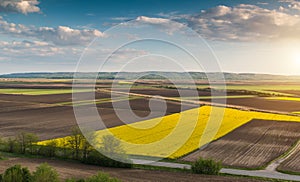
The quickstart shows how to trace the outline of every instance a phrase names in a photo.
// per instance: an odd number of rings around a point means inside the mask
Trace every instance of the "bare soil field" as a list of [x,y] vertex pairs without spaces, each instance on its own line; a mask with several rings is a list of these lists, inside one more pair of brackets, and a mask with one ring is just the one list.
[[[70,134],[70,128],[77,124],[75,119],[74,112],[72,107],[48,107],[44,108],[21,110],[17,111],[5,112],[0,113],[0,132],[3,137],[11,136],[15,136],[19,132],[23,131],[30,132],[37,134],[41,140],[49,139],[54,138],[66,136]],[[113,127],[125,124],[118,117],[113,109],[109,108],[99,109],[98,110],[101,115],[103,121],[107,127]],[[95,129],[103,129],[94,116],[88,114],[88,108],[86,112],[86,120],[90,122],[89,125],[95,127]],[[126,117],[126,123],[130,123],[140,121],[138,117]],[[134,111],[140,116],[148,116],[149,112],[145,111]],[[161,113],[155,113],[151,116],[158,117],[162,115]],[[119,110],[120,113],[126,114],[127,110]]]
[[[0,94],[0,132],[3,137],[14,136],[19,132],[23,131],[30,132],[37,134],[41,140],[42,140],[66,136],[70,134],[70,128],[77,124],[75,118],[73,106],[56,106],[57,103],[66,102],[72,102],[71,94],[43,95],[37,95],[33,96],[27,95],[18,95]],[[115,110],[113,110],[111,102],[97,104],[98,111],[104,123],[107,128],[123,125],[125,123],[131,123],[162,116],[182,111],[181,109],[186,110],[198,106],[194,105],[188,105],[181,107],[180,103],[174,102],[166,102],[166,113],[160,106],[165,104],[158,100],[152,100],[151,103],[154,109],[150,116],[149,99],[142,98],[128,101],[133,111],[138,117],[132,115],[128,115],[128,108],[126,105],[127,101],[115,101]],[[103,128],[92,114],[91,115],[87,114],[86,119],[89,125],[96,129],[103,129]],[[96,93],[96,99],[110,98],[110,94],[104,93]],[[115,111],[116,109],[121,115],[125,115],[129,117],[120,119]],[[85,93],[79,93],[84,99]],[[89,107],[87,104],[86,108],[88,113]]]
[[205,148],[194,152],[186,156],[181,160],[188,161],[196,161],[199,157],[208,158],[212,158],[222,162],[224,166],[247,168],[258,168],[265,165],[283,154],[296,142],[300,139],[300,135],[299,131],[300,127],[300,123],[292,122],[264,121],[265,120],[253,120],[230,133],[218,140],[211,143]]
[[[168,101],[164,102],[164,101],[158,99],[154,99],[150,100],[145,98],[141,98],[139,99],[129,100],[129,102],[130,106],[133,111],[146,111],[150,112],[150,105],[154,112],[155,111],[160,112],[164,112],[162,107],[166,105],[166,113],[169,114],[181,112],[181,111],[199,107],[199,105],[187,104],[182,104],[182,105],[178,102],[174,102]],[[127,109],[128,107],[128,101],[118,101],[120,102],[116,102],[112,103],[112,102],[97,104],[97,107],[102,108],[114,108],[112,107],[119,109]]]
[[[70,93],[68,94],[59,94],[39,95],[32,95],[12,94],[0,94],[0,101],[6,101],[24,103],[42,103],[53,104],[65,102],[72,102],[72,94]],[[89,99],[90,100],[92,98],[89,98],[90,93],[86,92],[81,92],[83,93],[76,93],[77,98],[81,100]],[[100,99],[109,98],[112,96],[111,95],[107,93],[103,93],[95,92],[95,99]]]
[[123,181],[133,182],[136,181],[142,182],[159,181],[176,181],[180,182],[201,181],[216,182],[214,181],[224,182],[222,181],[239,182],[258,182],[258,180],[236,177],[215,176],[199,175],[190,173],[178,172],[172,172],[153,170],[127,169],[111,168],[101,167],[72,162],[68,162],[59,160],[44,159],[34,158],[20,158],[12,157],[7,160],[0,161],[0,173],[4,173],[5,169],[16,164],[19,164],[23,166],[28,166],[29,170],[34,171],[37,166],[45,162],[56,169],[60,176],[62,180],[70,178],[78,178],[76,179],[85,178],[94,175],[100,171],[107,173],[111,176],[122,180]]
[[46,104],[36,103],[22,103],[10,101],[1,101],[0,99],[0,113],[4,112],[8,112],[21,110],[32,109],[46,107],[48,106]]
[[[209,90],[201,90],[197,91],[186,89],[179,89],[181,90],[173,89],[166,89],[162,88],[152,89],[138,89],[134,88],[136,89],[131,89],[130,92],[139,94],[154,95],[158,95],[166,97],[184,97],[203,96],[211,96],[211,91]],[[228,92],[227,95],[244,95],[247,93],[233,92]],[[223,95],[223,92],[216,92],[218,91],[214,92],[214,95]]]
[[5,101],[17,102],[22,103],[51,103],[68,102],[72,101],[72,94],[61,94],[43,95],[28,95],[6,94],[0,94],[0,100]]
[[[259,109],[268,110],[284,112],[291,112],[300,111],[300,103],[296,101],[278,100],[270,100],[258,97],[255,97],[251,98],[228,98],[227,100],[227,104],[240,106],[244,106]],[[220,99],[214,99],[214,102],[218,103],[218,100]],[[211,101],[208,99],[203,99],[203,101]],[[220,100],[221,103],[224,100]]]
[[278,168],[279,170],[293,172],[300,173],[300,152],[298,151],[296,152],[290,156],[290,157],[280,164]]
[[0,112],[0,132],[3,137],[10,136],[15,136],[19,132],[23,131],[30,132],[37,134],[41,139],[47,139],[64,135],[70,133],[70,128],[76,124],[72,108],[70,107],[52,107],[48,108],[29,109],[16,111],[4,112]]

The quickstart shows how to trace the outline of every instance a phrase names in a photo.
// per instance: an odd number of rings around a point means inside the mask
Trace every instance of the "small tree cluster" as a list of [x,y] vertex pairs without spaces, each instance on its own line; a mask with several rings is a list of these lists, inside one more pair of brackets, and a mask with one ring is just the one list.
[[99,173],[86,179],[67,179],[66,182],[119,182],[121,181],[116,178],[113,178],[109,176],[109,175],[102,172],[99,172]]
[[[85,163],[109,167],[131,168],[132,166],[126,155],[124,150],[122,149],[120,141],[116,139],[112,136],[103,136],[101,144],[94,140],[96,138],[94,133],[89,133],[84,136],[83,135],[78,127],[71,128],[71,135],[65,138],[60,141],[60,146],[58,146],[56,140],[51,140],[47,141],[46,145],[37,145],[38,137],[31,133],[20,132],[15,138],[9,138],[5,141],[0,142],[0,151],[4,151],[14,153],[37,155],[49,157],[56,157],[66,159],[73,159],[78,160]],[[98,149],[102,152],[100,153],[93,147],[94,146],[98,145],[102,146]],[[93,145],[93,146],[88,142],[91,141]]]
[[192,164],[192,168],[191,168],[193,173],[202,174],[214,175],[218,175],[222,167],[222,164],[211,159],[207,159],[199,158],[197,161]]
[[46,164],[42,164],[36,168],[36,170],[32,175],[30,172],[28,169],[29,168],[23,168],[19,165],[16,165],[9,168],[3,173],[5,174],[0,175],[0,181],[3,182],[57,182],[59,181],[57,172],[53,169],[47,164],[45,163]]
[[13,153],[17,153],[26,154],[24,153],[34,154],[35,152],[35,144],[38,140],[38,136],[32,133],[22,132],[21,132],[15,137],[9,137],[8,139],[0,141],[0,150],[9,152]]
[[[9,168],[2,174],[0,174],[0,182],[60,182],[58,173],[57,173],[55,169],[54,169],[46,163],[44,163],[37,167],[35,171],[31,174],[27,167],[24,168],[19,165],[16,165]],[[99,172],[99,173],[86,179],[67,179],[66,182],[119,182],[119,180],[115,178],[110,177],[109,175],[101,172]]]

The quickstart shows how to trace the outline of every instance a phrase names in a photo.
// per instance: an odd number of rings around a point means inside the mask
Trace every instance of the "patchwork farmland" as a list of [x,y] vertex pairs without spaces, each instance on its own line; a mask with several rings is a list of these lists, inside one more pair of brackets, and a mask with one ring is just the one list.
[[[84,87],[85,83],[77,95],[83,99],[72,103],[71,83],[67,79],[62,83],[41,80],[37,83],[30,81],[22,80],[17,83],[11,82],[0,87],[0,133],[3,138],[13,137],[22,132],[28,132],[37,134],[40,140],[38,144],[47,145],[49,141],[56,140],[58,144],[72,134],[70,128],[77,125],[74,113],[74,108],[83,106],[87,109],[95,105],[104,122],[106,130],[94,123],[93,126],[101,143],[101,138],[109,131],[122,140],[134,144],[148,144],[158,141],[175,132],[175,137],[165,141],[161,147],[135,147],[122,143],[123,148],[128,155],[135,156],[161,157],[174,161],[194,162],[200,157],[211,158],[221,161],[224,166],[255,169],[265,166],[291,149],[300,138],[298,132],[300,125],[300,118],[296,112],[300,110],[298,90],[273,90],[269,88],[281,88],[281,86],[257,86],[257,88],[242,85],[238,86],[234,83],[227,92],[216,89],[211,97],[211,88],[207,85],[201,85],[196,94],[184,85],[179,90],[173,89],[169,82],[152,81],[147,84],[136,84],[129,90],[132,94],[124,95],[124,85],[129,83],[122,81],[116,91],[110,92],[111,81],[106,81],[98,84],[94,93],[96,99],[91,99],[85,95],[91,92]],[[298,152],[280,165],[279,169],[283,171],[297,171]],[[198,101],[222,103],[222,99],[226,99],[231,108],[202,105],[196,102],[180,102],[180,99],[190,101]],[[220,119],[220,128],[214,131],[212,136],[204,130],[209,119],[216,121]],[[126,117],[126,126],[123,120],[119,118],[117,113],[126,114],[129,109],[139,117]],[[182,146],[182,142],[179,138],[183,137],[191,127],[195,127],[188,139]],[[166,106],[165,110],[160,109],[162,105]],[[180,97],[179,93],[183,93],[184,97]],[[129,101],[130,109],[126,106]],[[142,130],[138,128],[147,128]]]

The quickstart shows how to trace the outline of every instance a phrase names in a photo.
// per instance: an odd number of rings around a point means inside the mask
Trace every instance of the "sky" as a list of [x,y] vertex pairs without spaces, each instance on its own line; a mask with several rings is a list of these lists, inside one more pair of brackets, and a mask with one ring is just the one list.
[[267,1],[259,0],[211,0],[207,1],[181,0],[119,0],[115,1],[51,0],[0,0],[0,74],[24,72],[103,71],[204,71],[209,72],[216,71],[242,73],[259,73],[293,75],[300,75],[300,0],[271,0]]

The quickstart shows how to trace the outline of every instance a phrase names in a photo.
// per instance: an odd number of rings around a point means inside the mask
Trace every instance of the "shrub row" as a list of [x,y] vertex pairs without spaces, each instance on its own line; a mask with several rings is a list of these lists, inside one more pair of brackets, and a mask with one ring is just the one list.
[[[0,140],[0,151],[15,153],[35,155],[48,157],[52,158],[52,157],[64,159],[71,159],[80,161],[84,163],[108,167],[128,168],[132,168],[132,165],[129,160],[126,160],[126,155],[121,155],[125,157],[121,160],[117,161],[107,157],[93,148],[83,136],[79,131],[79,129],[72,129],[72,136],[66,141],[64,146],[58,146],[54,139],[46,144],[48,145],[37,145],[38,137],[31,133],[25,133],[23,132],[19,134],[14,138],[9,138],[6,140]],[[109,150],[123,151],[118,148],[110,148]],[[107,137],[108,141],[105,143],[110,143],[111,138]],[[116,147],[121,147],[119,146],[113,146]]]
[[[36,169],[37,170],[32,173],[25,167],[21,167],[20,165],[16,165],[9,168],[2,174],[0,174],[0,182],[60,182],[59,176],[56,170],[54,169],[46,163],[44,163],[37,167]],[[98,174],[93,176],[86,179],[67,179],[66,182],[118,182],[119,180],[115,178],[112,178],[107,174],[100,172]]]

